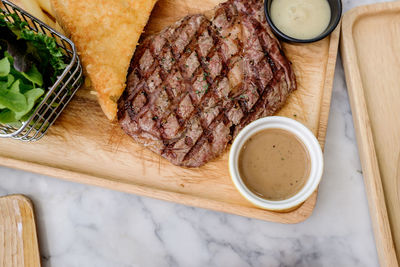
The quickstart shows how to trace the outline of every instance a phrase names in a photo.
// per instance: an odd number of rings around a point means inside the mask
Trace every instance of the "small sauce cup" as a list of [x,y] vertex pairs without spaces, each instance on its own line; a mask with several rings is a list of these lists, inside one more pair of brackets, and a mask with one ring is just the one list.
[[[232,180],[237,190],[241,193],[243,197],[256,206],[264,209],[276,211],[289,211],[297,207],[310,197],[317,188],[321,179],[323,171],[323,154],[319,142],[310,130],[302,124],[292,119],[276,116],[259,119],[251,123],[242,129],[232,144],[229,156],[229,169]],[[243,146],[250,137],[259,132],[268,129],[279,129],[287,131],[296,136],[304,145],[309,154],[311,168],[308,179],[300,191],[290,198],[282,200],[271,200],[265,199],[255,194],[246,186],[241,177],[239,170],[239,155]]]
[[267,21],[275,35],[281,39],[288,42],[301,43],[310,43],[318,41],[326,37],[336,28],[340,21],[342,12],[342,4],[341,0],[327,0],[329,4],[331,12],[331,16],[330,21],[326,29],[322,33],[315,37],[310,39],[298,39],[290,36],[282,32],[273,22],[271,18],[270,9],[271,11],[271,5],[273,1],[280,1],[278,0],[264,0],[264,10]]

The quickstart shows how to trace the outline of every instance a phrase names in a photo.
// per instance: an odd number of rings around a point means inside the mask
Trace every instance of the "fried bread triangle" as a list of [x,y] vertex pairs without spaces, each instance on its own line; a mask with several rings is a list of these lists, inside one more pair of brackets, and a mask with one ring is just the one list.
[[151,12],[157,0],[51,0],[52,7],[55,12],[57,20],[75,44],[82,62],[86,76],[89,78],[92,86],[97,93],[99,103],[107,118],[111,120],[115,119],[117,111],[117,102],[125,87],[125,83],[129,64],[141,34],[149,18]]

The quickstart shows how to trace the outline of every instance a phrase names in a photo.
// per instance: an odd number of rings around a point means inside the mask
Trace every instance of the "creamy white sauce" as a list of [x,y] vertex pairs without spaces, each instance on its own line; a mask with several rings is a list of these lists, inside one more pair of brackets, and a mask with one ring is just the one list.
[[329,24],[331,16],[331,10],[327,0],[273,0],[271,4],[270,13],[271,18],[274,24],[280,31],[289,36],[298,39],[310,39],[316,37],[324,31]]

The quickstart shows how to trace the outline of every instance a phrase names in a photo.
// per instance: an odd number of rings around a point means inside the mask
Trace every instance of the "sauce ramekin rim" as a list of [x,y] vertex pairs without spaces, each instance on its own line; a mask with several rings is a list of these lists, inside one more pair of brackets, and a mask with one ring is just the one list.
[[[317,188],[321,180],[324,164],[322,150],[318,141],[309,129],[301,123],[289,118],[277,116],[272,116],[259,119],[251,123],[241,130],[233,142],[229,155],[229,170],[231,178],[236,188],[242,196],[254,205],[261,208],[269,210],[281,211],[288,210],[301,204],[308,199]],[[253,193],[247,188],[242,179],[238,170],[238,158],[241,148],[248,139],[256,133],[264,129],[271,129],[276,128],[288,131],[295,135],[303,143],[309,154],[311,167],[310,173],[306,183],[298,193],[288,199],[275,201],[262,198]]]
[[273,22],[270,16],[270,11],[269,13],[270,8],[268,5],[268,1],[266,0],[264,2],[264,13],[267,21],[273,32],[279,37],[285,41],[291,42],[294,43],[311,43],[319,41],[323,39],[329,35],[335,30],[339,23],[342,15],[342,2],[341,0],[337,0],[336,2],[338,6],[338,12],[336,15],[334,22],[330,25],[328,25],[324,32],[323,32],[319,35],[313,38],[303,39],[299,39],[286,34],[281,31]]

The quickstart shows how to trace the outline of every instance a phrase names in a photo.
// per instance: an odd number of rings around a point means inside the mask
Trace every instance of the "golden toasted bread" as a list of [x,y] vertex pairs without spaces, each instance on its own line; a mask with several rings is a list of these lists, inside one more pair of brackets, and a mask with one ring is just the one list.
[[55,22],[46,14],[43,11],[40,6],[38,2],[34,0],[11,0],[9,1],[13,3],[24,10],[50,26],[53,27],[55,26]]
[[[52,11],[51,7],[50,0],[36,0],[37,4],[38,3],[42,10],[43,10],[49,14],[54,17],[53,11]],[[33,0],[29,0],[31,1]]]
[[97,93],[99,102],[106,116],[111,120],[115,119],[117,111],[117,102],[125,87],[126,77],[130,61],[140,36],[147,22],[156,0],[51,0],[52,6],[55,12],[56,18],[61,25],[74,42],[76,46],[86,73],[90,80],[93,87]]

